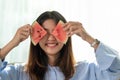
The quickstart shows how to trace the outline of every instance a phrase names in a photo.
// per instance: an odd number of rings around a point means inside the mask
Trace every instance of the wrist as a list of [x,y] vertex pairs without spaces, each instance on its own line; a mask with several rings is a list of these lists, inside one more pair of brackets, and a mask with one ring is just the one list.
[[14,40],[12,40],[8,43],[13,47],[14,47],[18,46],[20,42],[13,39]]
[[89,35],[87,35],[87,38],[86,36],[85,41],[89,43],[90,44],[91,44],[96,40],[94,38]]
[[95,50],[97,48],[100,42],[100,41],[90,36],[87,36],[85,40],[86,41],[91,45],[91,48],[92,46]]
[[90,44],[92,48],[93,47],[97,46],[100,42],[98,39],[95,39],[94,42],[93,42]]

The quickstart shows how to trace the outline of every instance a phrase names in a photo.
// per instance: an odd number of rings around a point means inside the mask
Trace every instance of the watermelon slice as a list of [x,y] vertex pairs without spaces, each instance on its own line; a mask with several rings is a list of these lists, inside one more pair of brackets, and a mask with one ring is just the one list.
[[65,44],[66,44],[66,43],[68,39],[68,37],[65,31],[64,32],[62,25],[63,27],[64,22],[60,20],[56,26],[52,33],[53,37],[54,35],[56,39],[61,42]]
[[31,36],[32,43],[35,45],[37,45],[38,42],[39,44],[39,42],[47,33],[40,24],[36,21],[34,21],[32,25],[32,31],[33,29]]

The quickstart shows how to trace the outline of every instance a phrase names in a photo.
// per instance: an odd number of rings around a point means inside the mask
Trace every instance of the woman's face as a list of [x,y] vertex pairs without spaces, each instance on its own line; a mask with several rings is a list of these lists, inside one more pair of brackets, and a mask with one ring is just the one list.
[[47,20],[43,22],[45,23],[42,24],[43,28],[47,31],[47,34],[43,37],[39,43],[40,47],[45,51],[48,56],[52,55],[56,55],[58,52],[59,54],[59,52],[63,46],[64,44],[57,41],[55,37],[51,34],[54,29],[56,26],[56,24],[54,20],[50,19]]

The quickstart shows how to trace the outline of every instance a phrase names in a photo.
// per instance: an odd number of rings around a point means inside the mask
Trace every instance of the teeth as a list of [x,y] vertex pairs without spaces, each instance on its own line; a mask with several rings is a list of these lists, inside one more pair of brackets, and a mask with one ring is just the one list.
[[53,46],[56,46],[56,44],[48,44],[46,45],[51,47]]

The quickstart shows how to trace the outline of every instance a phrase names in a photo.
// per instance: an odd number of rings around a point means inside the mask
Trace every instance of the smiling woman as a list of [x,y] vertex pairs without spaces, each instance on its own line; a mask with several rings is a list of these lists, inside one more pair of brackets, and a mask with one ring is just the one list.
[[[32,33],[33,29],[31,25],[27,24],[23,26],[18,29],[15,35],[12,39],[5,47],[1,48],[0,55],[0,79],[5,80],[13,79],[16,80],[78,80],[76,79],[85,80],[105,80],[103,79],[110,80],[118,80],[120,77],[120,59],[119,55],[117,51],[105,45],[105,44],[98,40],[94,38],[89,34],[87,32],[84,28],[82,24],[83,23],[72,21],[67,22],[66,20],[59,12],[55,11],[46,11],[41,14],[36,20],[46,32],[45,36],[35,45],[31,42],[30,44],[30,48],[29,57],[27,63],[24,65],[15,65],[7,66],[6,62],[4,60],[9,51],[17,46],[22,42],[28,38]],[[72,49],[72,45],[71,38],[74,34],[81,38],[84,41],[92,45],[90,48],[93,48],[95,52],[97,63],[91,63],[84,61],[80,62],[76,62],[74,56]],[[65,44],[57,39],[55,35],[52,34],[60,20],[64,22],[61,29],[63,29],[68,37],[66,44]]]
[[[1,39],[0,46],[6,45],[5,44],[9,41],[11,41],[8,39],[11,39],[15,32],[18,28],[18,26],[20,26],[27,23],[32,23],[40,13],[45,11],[48,10],[56,10],[60,12],[65,16],[67,20],[71,20],[78,21],[82,22],[87,30],[88,31],[94,36],[95,36],[100,40],[113,47],[120,52],[120,49],[118,44],[120,44],[120,38],[118,38],[118,37],[120,33],[119,29],[118,29],[120,25],[119,23],[120,19],[120,11],[119,6],[120,8],[119,1],[120,0],[114,0],[116,1],[110,0],[112,1],[106,0],[95,1],[93,0],[69,0],[57,0],[59,1],[54,0],[50,1],[51,0],[18,0],[20,1],[12,0],[13,1],[0,0],[0,26],[0,41]],[[90,61],[90,62],[95,60],[93,49],[88,48],[89,45],[85,42],[81,42],[83,41],[77,37],[79,36],[73,35],[72,40],[73,48],[73,52],[75,52],[75,57],[77,61],[86,60]],[[18,62],[24,62],[27,60],[29,48],[29,40],[31,38],[28,38],[28,40],[25,41],[19,46],[10,52],[10,54],[5,59],[11,63]],[[83,54],[79,54],[80,51]],[[74,3],[74,6],[70,6],[73,5]],[[89,53],[90,51],[91,55]],[[69,5],[68,3],[69,1]],[[7,30],[6,28],[7,26]],[[6,33],[7,31],[7,35]],[[84,50],[83,48],[84,46]]]

